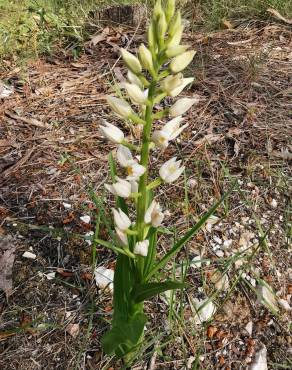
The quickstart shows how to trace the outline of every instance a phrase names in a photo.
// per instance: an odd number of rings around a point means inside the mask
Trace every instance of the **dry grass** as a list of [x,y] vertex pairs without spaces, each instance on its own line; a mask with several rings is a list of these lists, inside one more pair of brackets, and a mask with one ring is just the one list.
[[[178,294],[170,309],[164,299],[158,298],[146,305],[150,321],[145,351],[137,361],[135,369],[141,369],[153,360],[158,369],[180,369],[199,355],[197,369],[239,369],[247,365],[260,343],[265,343],[268,349],[269,369],[277,365],[288,366],[287,349],[291,343],[288,331],[288,314],[283,309],[277,317],[257,303],[255,294],[227,254],[219,260],[212,246],[214,237],[233,237],[235,250],[239,248],[240,238],[248,231],[254,233],[254,239],[260,239],[259,223],[268,236],[255,257],[245,267],[245,273],[253,275],[256,270],[284,299],[292,292],[288,281],[289,271],[288,226],[288,190],[291,120],[289,116],[291,63],[291,31],[285,26],[255,22],[232,30],[207,34],[188,34],[185,41],[194,45],[198,52],[195,63],[187,72],[196,76],[196,81],[186,95],[200,95],[200,104],[188,115],[190,128],[175,149],[187,163],[187,180],[162,190],[160,195],[170,212],[168,223],[176,226],[176,232],[180,233],[228,187],[232,176],[241,181],[240,192],[236,191],[218,214],[222,223],[210,233],[202,231],[176,259],[178,271],[202,249],[210,263],[199,270],[188,268],[185,279],[191,284],[185,295]],[[13,273],[14,290],[12,296],[1,304],[1,325],[0,336],[2,349],[1,366],[2,370],[55,369],[105,369],[111,366],[119,370],[121,366],[102,354],[99,341],[111,311],[111,297],[97,290],[91,278],[91,249],[87,244],[71,236],[71,232],[84,234],[90,228],[78,219],[83,214],[97,214],[87,190],[91,184],[99,195],[103,195],[103,184],[108,177],[107,156],[109,148],[99,135],[98,128],[101,116],[114,120],[105,104],[104,96],[109,90],[112,77],[123,72],[122,65],[116,63],[118,46],[124,46],[133,37],[133,31],[122,27],[109,30],[106,40],[93,47],[86,46],[87,53],[74,62],[63,52],[59,58],[41,59],[29,65],[25,74],[20,76],[18,69],[9,69],[0,77],[14,85],[14,93],[4,100],[0,109],[1,125],[0,149],[1,187],[1,233],[14,235],[17,245],[17,256]],[[203,292],[214,298],[219,309],[211,325],[217,330],[211,335],[210,324],[195,327],[190,303],[190,297],[203,298]],[[211,278],[213,271],[227,267],[229,279],[235,285],[226,292],[216,293]],[[114,268],[114,254],[98,247],[97,264]],[[60,237],[26,225],[58,226],[66,231]],[[173,153],[175,148],[171,147],[153,162],[153,174],[160,162]],[[75,339],[66,330],[70,323],[79,323],[80,331]],[[36,261],[26,260],[21,256],[31,246],[37,255]],[[255,325],[252,338],[244,332],[244,327],[251,319]],[[169,245],[168,235],[160,239],[161,251]],[[56,279],[49,281],[44,274],[56,271]],[[62,202],[71,203],[72,209],[65,209]],[[273,198],[277,201],[277,209],[271,206]],[[137,31],[135,42],[142,37]],[[102,228],[101,232],[106,239],[106,232]],[[129,128],[128,135],[135,135]]]

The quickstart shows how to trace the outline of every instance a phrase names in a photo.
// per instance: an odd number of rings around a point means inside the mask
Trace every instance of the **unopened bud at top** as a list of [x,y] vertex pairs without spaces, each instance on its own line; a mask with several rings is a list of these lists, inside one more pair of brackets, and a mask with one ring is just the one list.
[[183,26],[180,26],[174,35],[168,39],[167,44],[168,48],[174,47],[179,45],[181,41],[183,33]]
[[139,48],[139,54],[140,60],[142,65],[146,70],[151,71],[153,70],[153,62],[152,55],[149,49],[143,44],[141,44]]
[[196,51],[188,51],[176,57],[172,60],[170,64],[170,68],[173,73],[177,73],[183,70],[190,64],[193,59],[195,54],[196,54]]
[[136,74],[140,74],[142,70],[142,68],[138,58],[126,50],[122,48],[121,49],[121,54],[124,61],[127,66],[132,72]]
[[169,30],[169,36],[172,37],[176,34],[177,31],[181,28],[182,24],[181,15],[180,11],[177,11],[177,12],[174,17],[170,25]]
[[166,13],[162,12],[159,17],[158,19],[157,28],[157,33],[160,40],[163,40],[167,30],[167,26],[168,27],[166,19],[165,14]]
[[163,12],[163,10],[161,4],[161,0],[157,0],[154,7],[153,12],[153,18],[157,20],[159,17]]
[[166,19],[168,23],[169,23],[169,22],[173,16],[175,12],[175,2],[177,1],[173,0],[168,0],[166,6],[165,15],[166,13]]
[[148,43],[149,47],[151,50],[155,50],[156,44],[155,27],[153,21],[152,21],[149,26],[148,31]]

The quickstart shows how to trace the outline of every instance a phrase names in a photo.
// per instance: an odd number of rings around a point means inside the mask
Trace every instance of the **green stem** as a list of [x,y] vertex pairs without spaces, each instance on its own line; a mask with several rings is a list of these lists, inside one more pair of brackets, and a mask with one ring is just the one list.
[[146,188],[147,190],[151,190],[157,187],[162,184],[162,180],[161,178],[157,178],[157,179],[148,184]]

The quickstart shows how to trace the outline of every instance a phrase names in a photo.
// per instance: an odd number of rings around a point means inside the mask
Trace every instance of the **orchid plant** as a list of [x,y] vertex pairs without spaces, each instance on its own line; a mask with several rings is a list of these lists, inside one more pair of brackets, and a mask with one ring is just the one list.
[[[127,141],[122,130],[110,123],[103,121],[100,130],[103,136],[117,145],[116,160],[125,178],[117,176],[116,163],[110,154],[110,164],[113,183],[105,185],[106,189],[116,196],[117,208],[112,209],[115,231],[112,235],[113,243],[97,239],[97,242],[112,249],[118,254],[114,277],[113,305],[114,311],[110,330],[102,338],[103,349],[108,354],[113,354],[129,363],[134,356],[141,343],[147,318],[144,312],[144,301],[155,295],[171,289],[181,289],[184,285],[180,282],[168,280],[163,282],[155,280],[155,276],[200,228],[219,206],[226,195],[207,212],[182,238],[177,241],[161,259],[156,258],[157,244],[157,235],[164,231],[162,225],[165,215],[161,206],[154,196],[154,188],[175,182],[183,173],[185,169],[181,161],[174,157],[166,161],[160,168],[158,177],[149,183],[149,161],[152,151],[159,150],[163,151],[169,144],[179,136],[188,125],[182,116],[197,102],[196,98],[185,97],[178,100],[169,108],[158,109],[160,104],[166,97],[176,98],[187,85],[193,82],[194,78],[184,78],[182,72],[192,61],[196,52],[181,44],[183,28],[180,11],[175,11],[175,0],[168,0],[163,8],[160,0],[158,0],[154,8],[153,15],[148,31],[148,48],[143,44],[139,46],[138,57],[126,50],[121,48],[121,55],[128,70],[127,81],[120,85],[125,92],[123,99],[112,96],[107,96],[107,102],[117,116],[133,125],[143,127],[142,137],[136,144]],[[158,128],[154,121],[168,121]],[[128,101],[134,105],[133,109]]]

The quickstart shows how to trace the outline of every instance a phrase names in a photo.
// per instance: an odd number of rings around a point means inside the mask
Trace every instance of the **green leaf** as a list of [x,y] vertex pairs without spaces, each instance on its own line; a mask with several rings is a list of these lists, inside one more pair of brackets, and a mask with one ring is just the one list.
[[152,227],[151,227],[148,234],[149,245],[147,257],[145,259],[144,271],[144,275],[145,275],[150,271],[153,266],[155,260],[156,254],[157,234],[157,229]]
[[213,215],[213,214],[217,209],[230,194],[238,183],[235,181],[228,192],[226,192],[216,204],[212,207],[211,207],[209,211],[205,213],[201,219],[178,241],[172,248],[157,264],[146,276],[144,281],[150,280],[148,279],[155,274],[159,269],[163,268],[176,253],[183,247],[185,243],[189,241],[197,231],[199,231],[204,224],[205,224],[209,217]]
[[[125,345],[130,349],[137,345],[143,333],[145,325],[147,321],[147,317],[142,313],[137,313],[128,321],[121,321],[103,336],[101,340],[103,349],[106,354],[110,355],[114,353],[121,345]],[[117,352],[120,353],[119,357],[123,356],[124,354],[119,351]]]
[[180,282],[174,281],[169,281],[171,280],[160,283],[151,283],[139,284],[135,286],[131,295],[135,303],[143,302],[143,301],[168,290],[179,289],[185,288],[185,284]]

